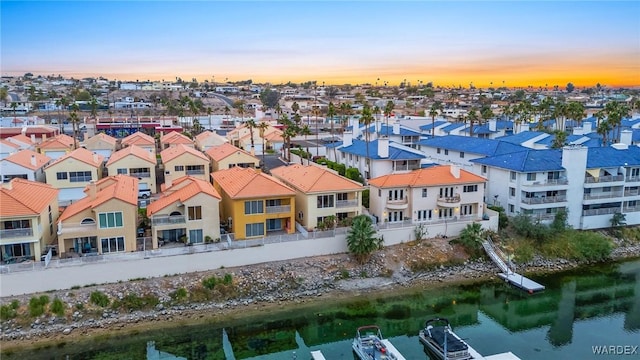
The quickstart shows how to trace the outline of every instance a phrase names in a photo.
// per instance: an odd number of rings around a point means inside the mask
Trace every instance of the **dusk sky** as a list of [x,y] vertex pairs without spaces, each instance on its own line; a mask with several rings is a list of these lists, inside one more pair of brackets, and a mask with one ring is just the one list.
[[300,82],[312,80],[329,84],[388,83],[395,86],[404,79],[413,84],[431,82],[443,86],[490,86],[562,86],[572,81],[576,86],[594,86],[597,82],[609,86],[640,86],[640,2],[578,1],[561,2],[483,1],[392,1],[321,2],[311,1],[209,1],[187,2],[154,1],[102,2],[93,1],[59,2],[4,1],[0,3],[1,18],[0,71],[2,75],[22,75],[29,71],[37,75],[98,76],[121,80],[173,80],[177,77],[220,82],[251,79],[255,82]]

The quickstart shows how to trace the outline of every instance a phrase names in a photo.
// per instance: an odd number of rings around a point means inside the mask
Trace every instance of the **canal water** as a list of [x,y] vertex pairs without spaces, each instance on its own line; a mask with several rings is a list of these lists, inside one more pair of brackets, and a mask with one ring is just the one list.
[[603,355],[594,354],[594,346],[617,346],[613,352],[628,352],[640,344],[640,260],[587,267],[566,272],[531,277],[547,287],[545,291],[531,295],[515,289],[500,281],[489,281],[472,284],[419,289],[405,289],[400,293],[361,296],[341,300],[325,301],[257,315],[196,324],[188,324],[127,336],[113,335],[95,340],[60,344],[43,349],[31,349],[18,353],[2,354],[2,359],[182,359],[197,360],[202,359],[309,360],[311,350],[321,350],[328,360],[353,359],[351,343],[356,327],[375,323],[408,360],[429,359],[429,355],[416,337],[425,320],[435,317],[449,318],[455,332],[484,356],[510,351],[523,359],[640,359],[640,350],[635,354],[621,357],[610,353]]

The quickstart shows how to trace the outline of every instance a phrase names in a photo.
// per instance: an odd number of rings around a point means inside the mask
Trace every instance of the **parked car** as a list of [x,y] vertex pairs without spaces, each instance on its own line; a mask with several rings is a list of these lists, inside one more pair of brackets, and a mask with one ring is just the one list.
[[149,189],[139,189],[138,194],[138,198],[148,199],[151,195],[151,190]]

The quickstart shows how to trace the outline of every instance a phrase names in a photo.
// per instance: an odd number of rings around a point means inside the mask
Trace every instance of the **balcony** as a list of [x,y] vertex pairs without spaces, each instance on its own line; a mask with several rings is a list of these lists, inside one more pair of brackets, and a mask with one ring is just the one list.
[[0,230],[0,239],[16,238],[33,236],[34,232],[32,228],[21,228],[17,229],[4,229]]
[[270,214],[277,213],[287,213],[291,212],[291,206],[289,205],[282,205],[280,206],[266,206],[266,213]]
[[173,216],[165,215],[158,215],[156,216],[152,216],[152,225],[158,226],[167,225],[178,224],[182,224],[186,223],[186,219],[185,215],[171,215]]
[[358,205],[358,200],[354,199],[352,200],[337,200],[336,203],[336,208],[340,208],[355,207]]
[[630,176],[626,178],[626,182],[640,182],[640,176]]
[[613,214],[617,212],[620,212],[620,208],[616,207],[614,208],[609,208],[595,209],[583,210],[583,216],[589,216],[604,215]]
[[130,172],[130,176],[134,177],[143,178],[150,178],[151,176],[150,172],[141,172],[133,173],[135,172]]
[[593,194],[585,194],[584,196],[584,200],[591,200],[604,199],[620,197],[623,195],[622,191],[614,191],[610,192]]
[[451,197],[442,197],[438,198],[437,203],[437,205],[441,207],[448,208],[458,207],[460,204],[461,198],[459,194],[457,194]]
[[632,196],[636,196],[640,195],[640,190],[625,190],[624,192],[624,196],[627,197]]
[[633,212],[639,212],[640,210],[640,205],[636,205],[638,206],[627,206],[623,207],[623,211],[624,213]]
[[530,183],[525,183],[521,185],[524,187],[546,187],[557,186],[568,185],[568,180],[566,179],[549,179],[545,181],[537,181]]
[[204,169],[190,169],[186,170],[186,175],[203,175],[204,173]]
[[624,181],[624,176],[622,175],[611,175],[607,176],[602,176],[597,178],[589,176],[590,177],[585,177],[585,183],[602,183],[613,182]]
[[408,199],[409,198],[406,197],[402,198],[396,198],[388,199],[386,204],[386,208],[392,210],[400,210],[407,209],[408,207]]
[[97,225],[95,222],[93,223],[84,224],[80,223],[63,223],[58,225],[57,235],[75,233],[87,233],[94,234],[97,230]]
[[525,204],[540,204],[549,203],[566,202],[567,200],[566,196],[562,195],[558,196],[547,196],[528,198],[524,198],[520,201]]

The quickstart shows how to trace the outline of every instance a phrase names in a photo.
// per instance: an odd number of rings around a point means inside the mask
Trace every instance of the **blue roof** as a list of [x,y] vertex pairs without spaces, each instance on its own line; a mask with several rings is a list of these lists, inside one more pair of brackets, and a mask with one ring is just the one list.
[[452,135],[447,136],[441,136],[419,141],[419,144],[430,147],[446,149],[490,156],[526,150],[525,147],[497,140],[464,136]]
[[[418,151],[403,145],[390,141],[389,142],[389,156],[385,158],[378,157],[378,139],[370,141],[368,145],[369,151],[369,158],[372,159],[405,160],[414,160],[427,158],[426,156]],[[367,142],[365,141],[354,139],[351,146],[341,147],[340,150],[345,153],[361,156],[366,158],[367,154]]]
[[[420,125],[420,130],[431,130],[433,124],[429,123],[421,126]],[[447,121],[437,120],[439,121],[435,121],[434,126],[435,127],[441,126],[442,125],[448,123]]]
[[531,172],[552,171],[563,170],[562,163],[562,150],[558,149],[540,150],[528,150],[471,160],[471,162],[505,169],[520,172]]
[[629,148],[625,150],[619,150],[609,146],[610,147],[599,147],[589,148],[587,158],[587,169],[596,168],[608,167],[627,166],[635,166],[640,165],[640,147],[636,146],[629,146]]
[[452,123],[442,128],[441,130],[447,133],[448,133],[453,130],[463,127],[466,127],[466,124],[462,123]]
[[[381,124],[379,134],[386,135],[388,130],[388,135],[411,136],[420,136],[421,133],[403,126],[400,126],[400,134],[394,134],[392,125],[387,126],[386,124]],[[371,133],[375,133],[375,125],[372,125],[362,131],[367,131]]]
[[528,141],[539,136],[547,133],[536,131],[525,131],[517,134],[511,135],[506,135],[495,139],[498,140],[518,145],[520,145],[524,142]]

